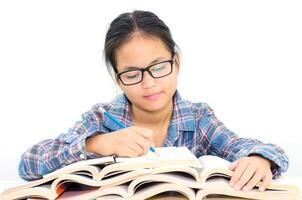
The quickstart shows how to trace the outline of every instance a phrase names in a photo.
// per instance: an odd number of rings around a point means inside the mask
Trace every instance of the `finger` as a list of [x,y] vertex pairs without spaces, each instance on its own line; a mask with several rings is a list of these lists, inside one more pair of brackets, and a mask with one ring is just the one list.
[[230,185],[233,187],[236,182],[240,179],[248,164],[247,160],[246,162],[242,157],[239,161],[238,159],[238,163],[236,168],[235,169],[230,181]]
[[138,144],[134,141],[132,140],[130,140],[127,145],[127,147],[131,149],[136,152],[136,156],[139,156],[143,154],[144,153],[144,149]]
[[140,135],[141,135],[153,143],[153,131],[151,129],[139,127],[135,127],[135,128]]
[[266,174],[265,175],[263,181],[259,188],[259,191],[263,192],[271,183],[272,181],[272,173],[270,172]]
[[134,149],[129,146],[128,145],[125,149],[125,153],[127,156],[128,157],[135,157],[139,156],[138,152],[134,150]]
[[256,169],[253,165],[249,164],[245,169],[242,174],[240,178],[236,183],[235,181],[234,188],[237,190],[239,190],[245,186],[248,181],[252,178],[256,171]]
[[150,147],[152,144],[153,143],[141,135],[137,132],[133,133],[131,136],[132,140],[140,146],[143,150],[143,152],[144,154],[148,152],[150,148]]
[[120,147],[119,150],[118,150],[116,155],[120,157],[137,157],[138,155],[138,153],[134,150],[128,146],[124,145],[121,149]]
[[237,160],[233,162],[229,165],[228,169],[229,167],[229,170],[234,171],[235,168],[237,167],[239,160]]
[[246,192],[250,191],[263,179],[264,175],[263,171],[259,170],[258,169],[254,175],[243,188],[243,191]]

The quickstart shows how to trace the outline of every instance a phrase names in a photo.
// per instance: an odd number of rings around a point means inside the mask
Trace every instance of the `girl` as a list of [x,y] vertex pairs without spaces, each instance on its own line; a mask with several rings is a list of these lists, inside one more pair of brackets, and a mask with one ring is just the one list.
[[[257,140],[241,138],[229,130],[216,118],[212,109],[206,103],[195,103],[182,99],[177,90],[177,81],[180,65],[180,60],[176,45],[166,24],[153,13],[144,11],[133,11],[135,12],[122,14],[112,21],[106,36],[104,51],[107,67],[114,77],[123,92],[110,103],[97,104],[90,110],[83,115],[82,121],[77,122],[67,133],[59,135],[55,140],[45,140],[31,147],[23,154],[19,167],[19,175],[26,180],[40,179],[43,175],[75,162],[82,160],[111,155],[135,157],[146,153],[151,146],[186,146],[198,157],[207,154],[219,156],[232,162],[229,168],[234,172],[229,184],[237,190],[250,191],[258,182],[262,180],[261,192],[269,185],[273,177],[277,177],[288,169],[288,159],[283,150],[274,144],[264,144]],[[106,118],[100,110],[105,110],[121,121],[126,128],[122,128],[108,118]]]

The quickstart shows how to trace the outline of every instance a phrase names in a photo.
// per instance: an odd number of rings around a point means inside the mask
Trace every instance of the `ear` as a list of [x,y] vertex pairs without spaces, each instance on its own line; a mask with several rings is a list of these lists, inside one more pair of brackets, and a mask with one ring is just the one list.
[[175,65],[178,69],[178,73],[179,73],[180,67],[180,56],[179,52],[175,52],[174,58],[175,60]]

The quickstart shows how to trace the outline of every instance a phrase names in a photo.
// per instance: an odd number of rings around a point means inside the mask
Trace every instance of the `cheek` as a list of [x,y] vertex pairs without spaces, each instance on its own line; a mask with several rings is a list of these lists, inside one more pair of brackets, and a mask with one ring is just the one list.
[[121,88],[126,95],[128,99],[132,102],[136,100],[139,95],[143,93],[142,92],[140,88],[141,87],[133,86],[122,86]]
[[168,79],[163,80],[163,86],[166,88],[164,89],[169,89],[174,90],[176,88],[177,84],[177,74],[170,74],[172,75],[166,78]]

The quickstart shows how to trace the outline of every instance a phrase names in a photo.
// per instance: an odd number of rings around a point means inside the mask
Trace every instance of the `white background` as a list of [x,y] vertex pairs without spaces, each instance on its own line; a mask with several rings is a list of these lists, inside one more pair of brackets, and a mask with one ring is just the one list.
[[66,131],[79,119],[82,113],[89,109],[95,103],[109,101],[118,93],[118,89],[107,72],[102,57],[105,34],[109,24],[119,13],[140,9],[153,11],[166,22],[182,52],[182,61],[178,87],[183,98],[195,101],[207,102],[216,112],[217,117],[229,128],[241,136],[255,138],[280,145],[290,157],[290,167],[287,173],[288,176],[302,175],[301,134],[302,97],[301,93],[302,41],[302,1],[242,1],[173,1],[95,1],[33,0],[21,1],[8,0],[0,2],[0,121],[0,157],[1,161],[0,179],[18,179],[17,167],[21,154],[30,146],[44,139],[53,138]]

